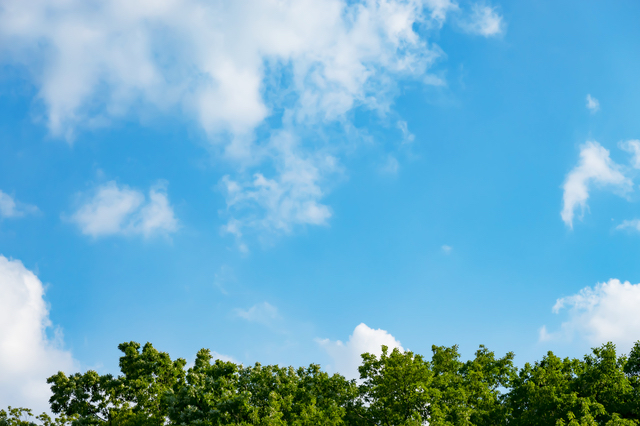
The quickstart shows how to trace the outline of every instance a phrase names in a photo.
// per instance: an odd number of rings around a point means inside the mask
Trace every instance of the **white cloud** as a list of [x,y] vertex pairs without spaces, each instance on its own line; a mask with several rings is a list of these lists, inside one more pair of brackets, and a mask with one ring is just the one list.
[[389,155],[387,158],[386,162],[380,167],[380,171],[385,174],[393,175],[397,175],[400,166],[398,161],[393,155]]
[[631,163],[632,167],[636,169],[640,169],[640,140],[628,140],[620,144],[620,147],[624,150],[632,154],[632,158]]
[[150,189],[148,201],[142,192],[130,188],[125,185],[120,187],[113,180],[96,188],[95,192],[71,217],[71,221],[76,223],[84,234],[96,237],[118,234],[127,235],[141,235],[149,237],[155,234],[166,234],[177,231],[178,223],[168,199],[164,185],[160,184]]
[[38,211],[37,207],[15,201],[14,198],[0,190],[0,218],[12,218],[24,216],[24,215],[34,213]]
[[625,229],[632,229],[638,231],[640,231],[640,219],[633,219],[631,220],[624,220],[621,224],[616,227],[616,229],[620,230]]
[[595,98],[593,98],[589,93],[586,98],[586,106],[592,114],[598,111],[600,107],[599,101]]
[[468,33],[480,35],[487,37],[496,36],[504,33],[506,29],[506,25],[503,20],[502,16],[496,12],[495,8],[485,5],[473,4],[471,16],[468,19],[461,22],[461,27]]
[[44,298],[45,291],[42,282],[18,260],[10,260],[0,254],[0,400],[2,405],[21,406],[32,408],[37,412],[48,411],[49,386],[46,382],[46,378],[61,370],[70,373],[78,369],[70,352],[63,349],[61,332],[56,330],[54,339],[48,336],[47,332],[52,326],[49,316],[49,310]]
[[216,352],[217,351],[212,351],[211,354],[214,360],[219,360],[227,362],[231,362],[236,364],[240,364],[241,363],[234,358],[234,357]]
[[[292,150],[282,149],[279,136],[256,142],[254,132],[257,126],[267,123],[270,130],[283,129],[296,134],[303,128],[311,135],[316,127],[332,121],[350,128],[347,113],[358,106],[386,114],[392,106],[396,80],[409,78],[441,84],[441,80],[429,76],[428,69],[444,53],[414,29],[419,26],[425,35],[439,29],[456,5],[448,0],[248,0],[226,1],[184,0],[112,0],[88,3],[83,0],[47,1],[5,0],[0,11],[0,45],[5,57],[28,68],[39,90],[51,134],[72,139],[76,129],[99,126],[129,114],[158,112],[195,118],[237,172],[227,182],[236,182],[240,191],[228,191],[231,216],[245,229],[259,227],[287,231],[297,224],[325,224],[332,213],[321,201],[326,193],[325,181],[334,168],[326,169],[322,146],[336,146],[335,138],[322,138]],[[496,17],[492,9],[485,13],[485,22],[477,27],[484,34],[493,33]],[[264,119],[274,117],[276,121],[283,110],[282,124],[272,125]],[[234,210],[240,203],[252,208],[241,213]]]
[[366,353],[372,353],[379,357],[382,352],[380,346],[385,345],[391,349],[396,348],[404,350],[399,342],[391,334],[384,330],[380,329],[373,329],[362,323],[357,326],[347,342],[345,343],[339,340],[334,342],[328,339],[318,339],[318,343],[324,348],[333,360],[331,368],[349,379],[359,378],[358,366],[361,364],[361,354]]
[[589,196],[589,190],[591,185],[612,187],[622,193],[632,190],[632,181],[623,174],[620,166],[611,160],[608,150],[601,146],[598,142],[591,141],[581,146],[579,164],[568,174],[563,187],[564,192],[563,197],[564,204],[561,216],[566,225],[572,228],[575,209],[579,206],[583,214],[586,207]]
[[607,282],[598,284],[593,288],[587,287],[574,295],[558,299],[553,308],[554,314],[566,309],[569,317],[567,321],[562,323],[561,330],[550,333],[544,326],[541,330],[540,335],[541,340],[570,339],[576,336],[587,341],[592,345],[598,345],[610,341],[628,350],[636,340],[640,340],[640,284],[632,284],[628,282],[622,282],[617,279],[611,279]]
[[[228,210],[234,215],[222,230],[240,237],[244,228],[256,228],[274,231],[290,232],[293,225],[325,225],[331,216],[331,209],[318,201],[324,194],[321,184],[327,174],[337,171],[336,161],[333,156],[325,154],[307,155],[300,149],[298,139],[290,132],[280,132],[271,139],[273,149],[279,152],[275,155],[277,172],[272,180],[257,172],[251,181],[241,182],[233,180],[228,176],[223,177],[223,186],[226,193]],[[253,215],[256,206],[260,208],[266,213],[260,216]]]
[[279,319],[280,315],[277,308],[267,302],[263,302],[255,305],[248,309],[235,309],[235,315],[248,321],[269,325],[273,323],[273,321]]
[[448,255],[449,254],[450,254],[453,248],[451,246],[447,245],[443,245],[441,248],[443,252],[444,253]]
[[408,144],[412,143],[415,139],[415,135],[409,131],[407,122],[403,120],[399,120],[401,121],[398,121],[397,126],[400,130],[402,133],[403,138],[402,143],[403,144]]

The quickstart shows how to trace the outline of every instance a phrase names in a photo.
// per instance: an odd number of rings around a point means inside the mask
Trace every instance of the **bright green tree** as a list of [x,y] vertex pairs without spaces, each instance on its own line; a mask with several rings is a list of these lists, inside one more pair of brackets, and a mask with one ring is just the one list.
[[83,374],[79,373],[67,376],[61,371],[48,379],[53,395],[50,400],[53,413],[74,417],[73,426],[95,425],[157,426],[166,424],[168,415],[165,394],[170,390],[179,388],[184,381],[184,367],[187,362],[183,359],[171,360],[168,354],[158,351],[148,342],[140,351],[140,344],[133,342],[120,344],[119,348],[124,354],[120,359],[121,376],[101,375],[94,371],[89,371]]
[[247,367],[220,360],[213,361],[209,350],[202,349],[198,354],[194,365],[186,374],[186,384],[176,391],[168,393],[169,415],[173,425],[259,425],[266,426],[297,425],[301,426],[314,425],[342,425],[347,403],[355,392],[354,384],[347,381],[340,375],[331,376],[321,371],[319,366],[313,364],[307,368],[299,368],[255,365]]
[[422,425],[429,417],[429,402],[431,398],[431,383],[433,375],[428,363],[421,356],[408,351],[404,352],[395,347],[390,353],[387,346],[382,346],[382,354],[378,357],[372,354],[368,353],[362,355],[362,364],[359,368],[360,376],[362,383],[359,387],[359,400],[354,407],[354,412],[362,424],[371,425],[397,426]]

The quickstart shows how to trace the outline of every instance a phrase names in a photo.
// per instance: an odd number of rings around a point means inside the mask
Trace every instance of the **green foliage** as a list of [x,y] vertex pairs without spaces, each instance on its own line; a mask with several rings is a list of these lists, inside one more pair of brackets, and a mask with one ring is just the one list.
[[515,368],[513,364],[513,353],[508,353],[504,358],[496,359],[495,354],[481,345],[477,352],[474,359],[463,363],[460,358],[457,346],[449,347],[432,346],[432,367],[434,378],[432,385],[433,398],[430,405],[430,424],[439,426],[488,425],[499,425],[505,423],[506,407],[501,403],[502,397],[500,389],[508,386],[515,374]]
[[0,410],[0,426],[36,426],[40,425],[45,426],[65,426],[70,425],[73,419],[65,416],[61,416],[53,419],[48,415],[44,413],[34,417],[32,412],[30,409],[22,408],[12,408],[10,405],[7,410]]
[[178,389],[184,385],[184,367],[187,362],[183,359],[171,360],[168,354],[158,351],[148,342],[140,352],[140,344],[133,342],[120,344],[119,348],[124,354],[120,359],[120,368],[123,374],[115,379],[112,375],[100,375],[94,371],[88,371],[83,374],[77,373],[67,377],[62,371],[48,379],[53,395],[50,400],[51,409],[54,413],[74,417],[73,426],[105,425],[142,426],[157,426],[166,424],[168,407],[165,396],[169,391]]
[[362,355],[363,363],[359,368],[360,376],[363,381],[358,390],[358,401],[354,410],[360,419],[364,420],[364,424],[373,425],[421,425],[429,417],[430,385],[433,374],[428,365],[420,355],[415,355],[411,352],[402,352],[396,348],[389,354],[387,346],[382,346],[382,353],[380,357],[367,353]]
[[171,391],[166,394],[170,420],[174,425],[262,425],[266,426],[287,425],[341,425],[346,411],[345,406],[354,392],[352,384],[339,375],[330,376],[320,370],[319,366],[313,365],[295,370],[291,367],[265,366],[258,364],[252,367],[245,367],[219,360],[211,363],[212,358],[208,350],[201,350],[198,354],[193,368],[189,369],[186,378],[186,385],[175,392]]
[[539,362],[534,365],[526,364],[514,381],[507,397],[507,404],[510,411],[510,424],[519,426],[538,425],[542,426],[569,425],[632,425],[639,424],[638,407],[638,382],[634,364],[635,358],[640,350],[640,343],[636,343],[628,360],[625,356],[617,357],[614,344],[609,343],[592,350],[592,354],[586,355],[583,360],[566,358],[562,360],[550,352]]
[[48,379],[53,394],[50,400],[51,409],[58,417],[53,419],[46,414],[36,416],[28,409],[11,407],[0,411],[0,426],[79,426],[100,425],[145,426],[286,426],[423,426],[631,426],[640,424],[640,342],[636,343],[628,356],[618,356],[614,345],[609,343],[596,348],[582,359],[561,359],[550,352],[539,361],[519,369],[513,365],[513,352],[500,358],[481,345],[472,360],[462,361],[457,346],[447,347],[432,346],[432,358],[428,361],[420,355],[383,346],[381,355],[363,354],[359,381],[349,380],[338,374],[329,375],[316,365],[300,368],[256,364],[248,367],[212,358],[210,351],[205,349],[198,352],[194,365],[186,371],[184,358],[174,360],[148,343],[142,347],[137,342],[121,343],[120,376],[100,375],[94,371],[69,375],[60,372]]

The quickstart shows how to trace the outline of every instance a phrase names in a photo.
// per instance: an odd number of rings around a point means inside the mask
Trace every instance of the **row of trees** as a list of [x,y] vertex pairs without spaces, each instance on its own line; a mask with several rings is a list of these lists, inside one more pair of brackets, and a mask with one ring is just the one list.
[[384,347],[381,356],[363,353],[359,381],[347,380],[341,375],[328,375],[317,365],[301,368],[256,365],[246,367],[229,362],[213,360],[209,350],[199,350],[193,367],[186,369],[185,359],[172,360],[168,354],[157,350],[148,342],[145,346],[131,342],[119,345],[121,376],[100,375],[94,371],[67,376],[62,371],[48,379],[53,395],[50,400],[51,411],[60,416],[55,419],[43,414],[34,419],[28,409],[0,410],[0,426],[109,425],[138,426],[183,425],[339,426],[446,425],[585,426],[590,425],[623,426],[640,424],[640,342],[636,343],[628,356],[618,356],[614,345],[609,343],[595,349],[582,359],[561,359],[549,352],[541,361],[518,368],[513,365],[513,352],[499,359],[482,345],[473,359],[463,362],[457,348],[433,346],[431,359],[427,360],[420,355]]

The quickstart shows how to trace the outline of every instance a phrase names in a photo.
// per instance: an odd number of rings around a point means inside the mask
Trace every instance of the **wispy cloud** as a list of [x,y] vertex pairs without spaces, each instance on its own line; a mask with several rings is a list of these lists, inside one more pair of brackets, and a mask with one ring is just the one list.
[[232,268],[226,265],[222,265],[214,275],[213,285],[224,295],[228,295],[228,285],[236,283],[237,279]]
[[142,235],[146,237],[159,234],[167,235],[176,231],[178,227],[178,223],[166,193],[166,184],[161,183],[151,188],[147,199],[142,192],[132,189],[125,185],[119,187],[115,181],[111,181],[96,188],[93,193],[75,213],[71,216],[70,220],[79,226],[83,234],[95,237],[111,235]]
[[590,186],[594,185],[599,187],[607,186],[622,194],[632,190],[633,185],[631,180],[623,174],[622,167],[611,160],[609,151],[593,140],[581,146],[578,165],[567,175],[563,188],[563,198],[564,204],[561,214],[562,219],[566,225],[572,228],[575,211],[579,207],[582,214],[587,207],[587,201],[589,197]]
[[607,282],[600,283],[593,287],[586,287],[576,294],[558,299],[553,308],[553,312],[557,314],[566,310],[569,318],[562,324],[560,330],[551,333],[544,326],[540,332],[540,340],[570,340],[577,337],[585,340],[594,346],[611,341],[628,349],[640,336],[640,284],[633,284],[615,279],[611,279]]
[[30,407],[37,412],[48,411],[49,386],[46,382],[46,378],[59,371],[72,372],[77,370],[77,363],[73,358],[71,353],[63,348],[61,331],[57,328],[54,339],[47,336],[47,331],[52,327],[48,306],[44,298],[45,290],[41,281],[18,260],[12,260],[0,255],[0,328],[0,399],[3,405]]
[[451,246],[447,245],[443,245],[441,248],[441,249],[445,255],[446,253],[447,255],[451,253],[453,249]]
[[590,95],[591,94],[587,94],[586,101],[586,106],[587,108],[592,114],[597,112],[600,108],[600,104],[598,100]]
[[[227,200],[227,211],[233,216],[223,230],[240,237],[245,229],[263,229],[288,233],[296,225],[325,225],[331,216],[331,209],[318,201],[325,195],[321,184],[328,174],[336,170],[336,160],[332,155],[307,153],[300,148],[298,138],[290,132],[280,132],[272,138],[272,148],[278,151],[275,163],[277,172],[273,178],[267,178],[261,173],[255,173],[251,181],[235,181],[229,176],[225,176],[222,181]],[[256,206],[264,211],[263,215],[255,215]]]
[[625,229],[631,229],[640,232],[640,219],[633,219],[629,220],[624,220],[621,224],[616,227],[616,229],[620,230]]
[[386,160],[384,164],[380,167],[380,171],[385,174],[392,175],[397,175],[400,167],[399,162],[393,155],[389,155]]
[[21,217],[30,214],[37,213],[38,209],[36,206],[25,204],[15,200],[14,198],[0,190],[0,218],[12,218]]
[[234,312],[236,316],[245,320],[266,325],[272,325],[273,322],[281,318],[277,308],[267,302],[263,302],[246,309],[237,308]]
[[620,147],[624,150],[632,154],[631,164],[634,169],[640,169],[640,140],[629,140],[620,143]]
[[471,14],[467,18],[463,18],[460,23],[462,29],[469,33],[489,37],[500,35],[506,31],[506,25],[502,16],[496,11],[495,7],[476,3],[472,7]]
[[383,344],[391,349],[396,348],[403,349],[399,341],[394,338],[389,332],[381,329],[372,329],[362,322],[354,330],[348,341],[344,344],[341,340],[333,341],[326,339],[317,339],[317,341],[333,360],[332,369],[350,379],[355,379],[359,378],[358,367],[361,363],[361,354],[368,352],[378,356],[382,353],[381,348]]

